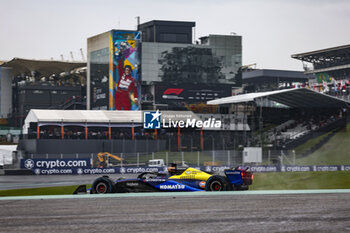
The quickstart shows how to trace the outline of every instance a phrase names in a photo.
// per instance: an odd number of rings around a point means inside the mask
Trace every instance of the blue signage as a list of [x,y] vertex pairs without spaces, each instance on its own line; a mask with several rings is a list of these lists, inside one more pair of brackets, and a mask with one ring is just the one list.
[[90,159],[86,158],[87,159],[21,159],[21,168],[30,169],[62,169],[81,168],[91,168],[91,163]]
[[161,114],[158,109],[156,112],[152,112],[144,111],[143,114],[143,127],[146,129],[160,129],[161,127]]

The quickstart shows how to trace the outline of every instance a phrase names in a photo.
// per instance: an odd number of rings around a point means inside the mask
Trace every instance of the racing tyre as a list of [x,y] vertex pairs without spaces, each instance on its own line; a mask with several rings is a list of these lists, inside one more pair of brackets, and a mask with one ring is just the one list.
[[227,188],[228,184],[225,178],[221,176],[215,175],[213,176],[212,176],[207,180],[205,189],[207,190],[205,191],[227,191]]
[[92,185],[91,193],[97,194],[114,193],[115,191],[115,186],[113,182],[113,181],[106,177],[100,177],[95,180]]

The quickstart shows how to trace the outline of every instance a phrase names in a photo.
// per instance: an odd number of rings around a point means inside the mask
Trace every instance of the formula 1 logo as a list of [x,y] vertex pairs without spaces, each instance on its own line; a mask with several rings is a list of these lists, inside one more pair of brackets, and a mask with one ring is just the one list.
[[27,159],[26,161],[25,159],[24,166],[24,167],[28,169],[32,169],[34,166],[35,165],[33,160],[31,159]]
[[160,129],[161,125],[161,114],[158,109],[156,112],[143,112],[143,127],[146,129]]
[[168,89],[164,91],[163,95],[175,94],[178,95],[185,89],[183,89],[169,88]]

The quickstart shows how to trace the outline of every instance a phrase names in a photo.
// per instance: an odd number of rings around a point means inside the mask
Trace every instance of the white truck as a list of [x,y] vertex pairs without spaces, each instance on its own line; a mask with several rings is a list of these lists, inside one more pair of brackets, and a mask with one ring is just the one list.
[[[163,159],[153,159],[148,161],[148,166],[151,167],[163,167],[167,165],[165,164]],[[189,167],[189,166],[186,161],[174,161],[178,166],[183,167]]]
[[165,165],[164,160],[162,159],[153,159],[148,161],[148,166],[151,167],[164,167]]

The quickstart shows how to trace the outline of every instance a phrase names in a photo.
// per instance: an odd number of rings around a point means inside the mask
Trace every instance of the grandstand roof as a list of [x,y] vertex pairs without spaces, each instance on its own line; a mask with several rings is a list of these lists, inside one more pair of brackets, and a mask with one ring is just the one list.
[[301,79],[304,80],[308,80],[309,76],[305,75],[302,71],[296,71],[282,70],[262,69],[254,69],[254,70],[243,72],[242,77],[244,79],[260,78],[265,77],[274,77],[285,80],[293,80],[297,81]]
[[[23,129],[24,134],[28,132],[28,128],[30,127],[30,123],[38,123],[39,126],[48,125],[72,125],[85,126],[86,123],[89,126],[106,126],[110,125],[115,126],[120,124],[124,127],[131,127],[133,123],[135,127],[143,123],[143,111],[119,111],[97,110],[50,110],[32,109],[28,114],[24,122]],[[161,111],[162,117],[166,122],[168,119],[177,120],[186,120],[187,118],[200,120],[192,111]]]
[[291,55],[291,57],[297,59],[306,61],[311,62],[316,58],[319,57],[330,56],[342,54],[350,52],[350,44],[348,45],[339,46],[325,49],[324,49],[307,52],[303,53],[295,54]]
[[303,88],[297,89],[288,89],[272,91],[265,92],[251,93],[239,95],[208,101],[207,104],[214,105],[231,104],[235,104],[249,102],[253,102],[263,98],[267,98],[268,99],[293,108],[305,108],[303,107],[312,108],[336,108],[347,107],[350,103],[346,101],[318,92],[309,89]]
[[317,73],[326,72],[330,72],[339,70],[350,69],[350,44],[348,45],[339,46],[320,50],[303,53],[291,55],[292,58],[298,59],[302,61],[313,63],[313,70],[307,70],[304,74]]
[[40,76],[49,76],[53,74],[59,74],[63,72],[68,72],[73,70],[77,68],[85,67],[86,66],[86,62],[70,62],[50,60],[38,60],[30,59],[14,58],[10,61],[4,62],[4,63],[0,65],[2,67],[9,67],[13,68],[13,75],[16,76],[22,74],[29,74],[33,71],[36,71],[40,73]]

